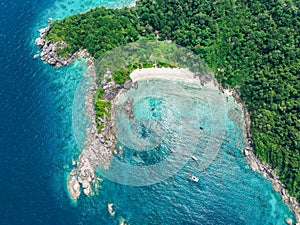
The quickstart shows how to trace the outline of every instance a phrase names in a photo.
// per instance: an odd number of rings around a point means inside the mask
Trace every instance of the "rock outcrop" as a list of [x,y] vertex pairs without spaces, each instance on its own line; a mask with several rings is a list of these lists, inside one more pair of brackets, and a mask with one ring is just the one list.
[[110,203],[106,206],[108,207],[108,211],[110,215],[110,216],[114,216],[115,214],[115,213],[113,209],[113,205],[114,204]]
[[[47,27],[39,30],[40,34],[40,37],[36,39],[35,44],[41,49],[41,53],[34,56],[34,58],[41,57],[41,59],[51,65],[58,67],[64,66],[69,64],[80,55],[88,59],[89,69],[83,76],[92,78],[88,85],[89,85],[89,91],[85,100],[86,112],[92,123],[91,127],[87,128],[87,138],[85,142],[85,148],[80,155],[77,161],[72,161],[73,168],[69,175],[68,184],[68,190],[73,200],[76,201],[79,197],[82,190],[85,195],[91,195],[99,186],[98,182],[102,182],[102,178],[96,177],[95,168],[98,166],[108,169],[115,144],[115,133],[112,118],[100,118],[96,122],[96,114],[93,101],[94,94],[97,89],[95,68],[93,59],[86,50],[81,50],[65,58],[60,58],[57,53],[58,50],[63,48],[68,45],[63,42],[53,42],[46,39],[46,36],[50,29]],[[104,90],[104,100],[107,101],[113,102],[120,91],[123,87],[115,83],[109,70],[105,75],[102,83],[102,87]],[[104,127],[99,133],[97,127],[97,123],[104,124]]]
[[80,190],[80,186],[78,180],[74,177],[72,176],[68,182],[68,190],[71,196],[74,200],[78,200],[77,199],[80,195],[81,191]]
[[293,225],[293,222],[291,218],[288,218],[285,220],[286,224],[291,225]]
[[[115,136],[113,131],[112,126],[106,126],[99,134],[97,128],[97,122],[101,123],[105,123],[107,119],[96,121],[96,114],[93,102],[93,97],[95,92],[97,88],[96,81],[96,74],[92,57],[89,57],[88,65],[90,65],[88,71],[84,76],[89,77],[92,79],[89,83],[89,91],[86,97],[85,102],[86,108],[86,112],[92,124],[86,131],[87,133],[87,138],[85,142],[85,148],[80,155],[77,162],[75,163],[74,168],[69,175],[72,179],[76,179],[78,182],[85,195],[91,195],[95,191],[96,191],[102,181],[102,179],[96,176],[95,168],[98,166],[108,169],[115,141]],[[72,195],[72,192],[70,192],[73,199],[77,200],[77,195]],[[72,187],[67,188],[70,190]]]
[[[39,30],[40,36],[35,40],[35,44],[41,49],[41,51],[39,55],[43,61],[47,62],[49,64],[58,67],[69,65],[72,61],[80,55],[84,56],[85,57],[89,57],[89,55],[86,50],[81,50],[75,53],[70,55],[66,58],[59,57],[57,51],[62,49],[68,45],[64,42],[63,41],[55,42],[54,42],[47,40],[46,36],[49,32],[51,28],[47,27]],[[37,53],[34,58],[38,57]]]
[[132,81],[131,80],[127,80],[124,84],[124,88],[126,89],[130,89],[132,85]]

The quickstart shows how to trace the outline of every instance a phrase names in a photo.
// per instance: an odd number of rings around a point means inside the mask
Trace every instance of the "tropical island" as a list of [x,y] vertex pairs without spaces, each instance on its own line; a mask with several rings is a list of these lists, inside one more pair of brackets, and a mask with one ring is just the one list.
[[[209,67],[213,72],[221,87],[234,89],[236,94],[243,103],[251,121],[251,131],[249,122],[247,129],[247,136],[249,145],[245,152],[246,156],[256,157],[265,165],[257,169],[266,172],[271,178],[280,180],[283,188],[278,188],[284,196],[289,195],[300,201],[300,150],[299,92],[300,82],[299,78],[300,38],[298,34],[300,22],[299,18],[299,3],[288,1],[266,3],[258,0],[247,3],[236,1],[217,2],[213,1],[158,1],[142,0],[136,2],[136,7],[130,8],[114,9],[96,8],[82,14],[75,15],[60,21],[53,22],[48,29],[40,31],[43,37],[36,42],[43,50],[41,56],[52,65],[60,66],[69,64],[79,53],[83,53],[96,59],[100,58],[102,54],[121,45],[134,42],[140,39],[166,41],[171,41],[189,49],[206,61]],[[113,80],[115,84],[112,88],[122,89],[129,78],[129,74],[135,69],[142,67],[153,67],[153,65],[135,65],[130,68],[123,68],[107,77],[107,84]],[[94,98],[93,103],[96,109],[96,120],[100,121],[109,116],[111,103],[103,100],[105,92],[100,88]],[[292,197],[284,200],[295,206],[294,209],[299,216],[299,205]],[[111,148],[110,137],[103,135],[104,142]],[[105,127],[104,123],[96,123],[96,130],[100,131]],[[100,86],[101,80],[96,78],[95,88]],[[91,176],[91,180],[97,179]]]

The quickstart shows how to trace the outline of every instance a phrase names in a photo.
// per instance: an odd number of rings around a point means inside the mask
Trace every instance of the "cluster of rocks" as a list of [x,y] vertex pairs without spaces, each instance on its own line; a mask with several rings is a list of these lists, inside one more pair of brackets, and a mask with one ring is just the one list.
[[[96,114],[93,100],[96,89],[97,91],[96,77],[96,73],[93,58],[89,55],[88,60],[89,69],[84,76],[92,78],[88,85],[90,88],[85,100],[86,112],[92,124],[90,128],[87,128],[87,138],[85,142],[85,148],[80,155],[78,161],[74,163],[75,168],[71,172],[69,177],[68,188],[71,195],[74,200],[78,198],[82,188],[85,195],[89,195],[93,193],[93,190],[97,190],[99,186],[98,182],[102,182],[102,178],[96,177],[95,169],[98,165],[108,170],[112,154],[117,154],[122,151],[121,146],[118,152],[115,148],[116,139],[115,130],[115,122],[113,116],[109,117],[105,116],[102,118],[98,117],[96,121]],[[101,83],[101,85],[104,91],[104,100],[112,103],[111,114],[114,115],[114,102],[120,91],[124,90],[122,86],[115,83],[110,72],[108,70]],[[101,124],[105,126],[99,132],[97,127]]]
[[[287,193],[285,189],[285,185],[279,180],[279,178],[272,169],[271,167],[263,163],[258,159],[254,153],[252,146],[251,137],[251,121],[249,112],[245,104],[241,100],[239,94],[233,89],[229,89],[237,103],[242,104],[243,111],[246,128],[245,132],[245,136],[247,144],[247,146],[244,150],[244,154],[247,158],[248,163],[251,168],[271,180],[274,190],[280,193],[284,202],[291,206],[295,214],[296,221],[296,225],[300,225],[300,204],[296,200],[296,199],[292,197]],[[291,218],[286,218],[286,223],[292,225],[293,223]],[[224,89],[221,87],[219,87],[220,91],[224,93]]]
[[104,90],[104,100],[109,102],[113,102],[116,97],[119,93],[120,91],[123,87],[120,85],[115,83],[115,82],[113,79],[111,72],[108,70],[104,76],[101,82],[102,89]]
[[70,193],[73,198],[76,199],[80,196],[80,185],[82,185],[83,190],[84,194],[88,195],[92,193],[92,189],[91,184],[92,182],[95,186],[96,185],[96,181],[95,174],[93,167],[90,165],[89,161],[84,155],[80,155],[79,159],[77,163],[77,168],[75,168],[70,172],[70,176],[69,187]]
[[[80,50],[66,59],[58,57],[57,50],[66,46],[66,43],[62,42],[52,42],[45,39],[45,37],[51,28],[47,27],[39,30],[40,36],[34,43],[41,48],[42,52],[34,56],[34,58],[41,57],[41,59],[53,66],[60,67],[70,64],[73,60],[79,56],[87,58],[89,67],[88,72],[83,76],[92,78],[88,85],[90,88],[85,100],[86,112],[92,123],[91,127],[87,129],[87,138],[85,142],[85,148],[80,155],[77,162],[73,160],[73,168],[69,175],[68,182],[68,189],[72,199],[76,201],[80,195],[82,190],[85,195],[89,195],[93,193],[93,190],[97,190],[102,179],[96,176],[95,169],[98,165],[108,170],[112,153],[118,154],[115,149],[115,137],[113,117],[109,118],[108,117],[100,118],[96,121],[96,114],[93,101],[94,95],[97,89],[95,65],[93,59],[86,50]],[[105,75],[101,84],[104,91],[104,100],[114,103],[113,102],[118,94],[123,88],[122,86],[115,83],[109,70]],[[103,128],[99,133],[97,127],[100,124],[104,124]],[[127,87],[132,85],[127,83]]]
[[[212,73],[208,73],[204,75],[200,76],[201,75],[197,75],[198,79],[199,78],[201,86],[202,85],[203,86],[208,83],[212,81],[214,82],[215,86],[216,86],[215,82],[216,82],[214,78],[214,74]],[[196,78],[195,75],[194,78]]]
[[[108,118],[101,119],[100,121],[96,121],[96,114],[94,106],[93,101],[94,94],[97,88],[96,81],[96,74],[94,64],[92,57],[90,57],[88,62],[90,65],[88,72],[84,76],[88,76],[92,79],[89,84],[89,92],[85,100],[86,112],[92,124],[91,128],[87,128],[87,138],[85,142],[85,148],[80,155],[78,160],[75,164],[76,167],[71,171],[69,178],[68,188],[71,195],[74,200],[77,200],[80,194],[78,194],[78,184],[80,193],[80,187],[82,188],[85,195],[89,195],[93,193],[93,190],[98,190],[98,182],[102,182],[102,178],[96,177],[95,169],[97,166],[101,166],[106,169],[108,169],[110,161],[114,147],[115,139],[115,134],[112,127],[111,122]],[[104,128],[98,134],[97,123],[105,123]]]
[[40,36],[35,40],[35,44],[41,49],[41,52],[35,55],[34,56],[35,59],[41,57],[41,59],[51,65],[58,67],[69,65],[72,61],[80,55],[83,56],[88,57],[88,54],[86,50],[81,50],[73,54],[68,56],[68,58],[63,58],[58,56],[57,51],[57,50],[62,49],[68,45],[66,43],[62,41],[58,42],[53,42],[46,39],[46,35],[50,32],[50,27],[46,27],[39,30]]
[[128,98],[124,104],[124,110],[125,114],[129,115],[130,120],[131,119],[134,119],[133,104],[133,99],[129,98]]

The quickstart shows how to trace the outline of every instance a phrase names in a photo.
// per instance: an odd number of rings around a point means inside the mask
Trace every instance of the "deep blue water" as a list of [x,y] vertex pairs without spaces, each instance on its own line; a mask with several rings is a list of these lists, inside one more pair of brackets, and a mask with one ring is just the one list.
[[[188,165],[177,175],[158,184],[144,187],[128,187],[105,180],[98,195],[90,197],[81,197],[76,207],[72,204],[66,192],[66,177],[70,169],[72,158],[76,159],[80,151],[84,134],[79,134],[79,140],[75,139],[74,133],[87,120],[82,112],[82,105],[73,103],[79,92],[85,81],[81,76],[85,69],[84,63],[75,63],[67,68],[57,69],[44,64],[38,60],[32,60],[37,50],[33,45],[34,37],[38,35],[36,29],[46,25],[48,17],[61,18],[104,3],[103,1],[55,1],[37,0],[25,1],[21,0],[7,1],[1,0],[0,5],[0,168],[0,224],[118,224],[122,216],[131,224],[284,224],[284,218],[293,216],[292,212],[281,201],[278,193],[273,192],[269,181],[249,169],[240,150],[243,146],[241,127],[227,119],[227,132],[221,149],[215,161],[207,170],[196,174],[202,182],[195,184],[188,181],[185,174],[191,170],[192,165]],[[110,201],[114,203],[117,214],[114,218],[108,216],[107,205]],[[82,124],[73,124],[73,116],[82,118]],[[118,7],[125,3],[116,1],[107,5]]]
[[2,3],[1,9],[1,65],[0,100],[1,118],[0,142],[1,156],[1,208],[1,224],[59,224],[63,221],[69,224],[75,221],[73,217],[64,218],[65,214],[70,214],[70,210],[62,210],[62,205],[57,204],[49,183],[51,179],[54,157],[59,151],[56,138],[59,133],[56,128],[59,124],[55,101],[52,90],[56,89],[49,84],[50,77],[43,76],[43,70],[32,59],[32,52],[29,45],[28,40],[33,22],[37,15],[37,10],[34,5],[40,5],[40,2],[19,1],[15,2]]

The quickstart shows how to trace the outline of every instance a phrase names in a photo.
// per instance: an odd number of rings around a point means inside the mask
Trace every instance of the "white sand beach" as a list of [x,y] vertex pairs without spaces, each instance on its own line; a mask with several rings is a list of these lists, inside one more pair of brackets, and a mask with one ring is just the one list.
[[161,79],[174,80],[172,79],[182,80],[188,82],[194,82],[198,84],[200,83],[199,78],[186,68],[145,68],[143,69],[139,69],[135,70],[130,74],[130,78],[131,78],[133,82],[141,80],[152,79]]

